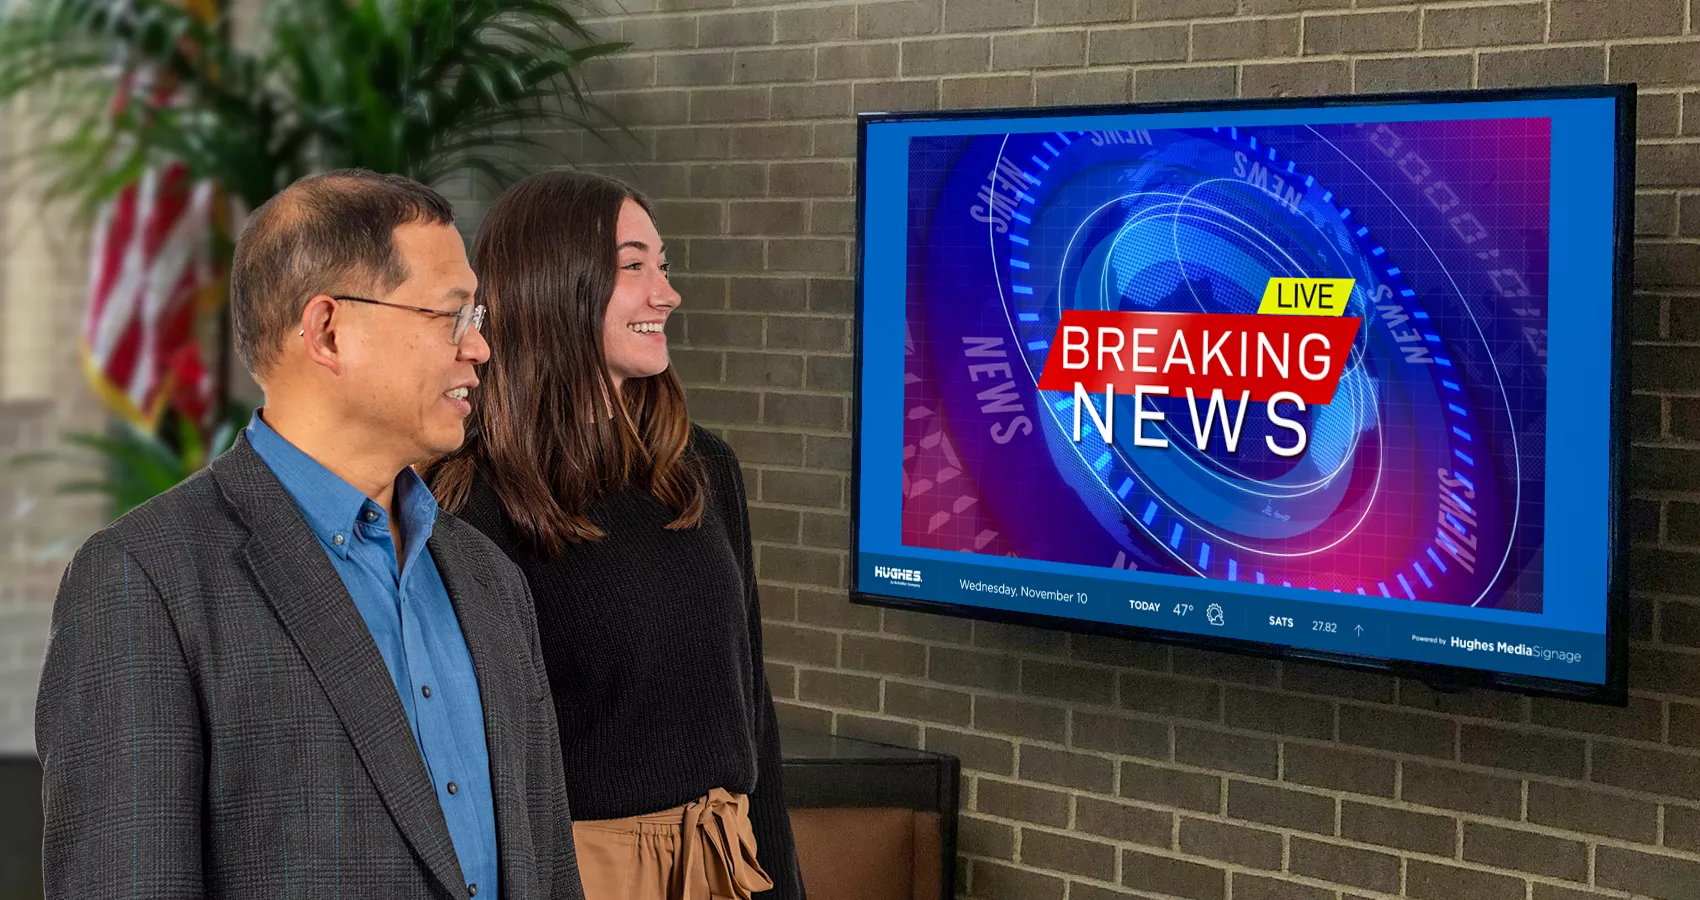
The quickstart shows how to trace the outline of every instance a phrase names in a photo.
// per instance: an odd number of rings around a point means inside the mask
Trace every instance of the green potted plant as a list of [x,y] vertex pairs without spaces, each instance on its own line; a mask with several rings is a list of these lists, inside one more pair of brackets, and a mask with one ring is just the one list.
[[[626,44],[599,41],[564,5],[550,0],[266,0],[239,29],[229,8],[208,7],[205,0],[16,0],[0,17],[0,102],[27,112],[13,124],[47,136],[30,161],[46,176],[48,200],[73,204],[91,217],[160,166],[175,166],[188,182],[217,186],[210,253],[216,272],[227,272],[235,226],[245,213],[303,175],[344,166],[401,174],[429,184],[466,172],[499,188],[556,152],[548,136],[576,130],[603,141],[623,129],[588,94],[582,72],[587,62],[622,50]],[[177,412],[106,435],[73,435],[72,443],[105,458],[107,478],[74,482],[66,488],[107,493],[118,514],[192,472],[223,447],[240,423],[228,402],[229,358],[227,328],[221,328],[213,413],[186,428]]]

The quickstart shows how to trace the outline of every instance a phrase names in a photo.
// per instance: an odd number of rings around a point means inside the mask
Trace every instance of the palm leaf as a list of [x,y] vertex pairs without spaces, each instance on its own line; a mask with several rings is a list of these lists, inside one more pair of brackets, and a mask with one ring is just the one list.
[[[626,131],[592,96],[581,75],[584,62],[618,53],[628,45],[599,39],[565,7],[549,0],[295,0],[265,4],[259,19],[260,37],[240,47],[227,39],[226,21],[202,22],[171,0],[22,0],[0,19],[0,101],[27,94],[45,98],[31,127],[64,136],[37,158],[54,169],[52,197],[74,198],[85,211],[95,209],[149,167],[167,159],[182,160],[194,176],[215,180],[251,208],[311,170],[355,165],[436,182],[464,169],[503,182],[522,174],[512,162],[518,151],[541,146],[527,133],[541,130]],[[110,108],[115,59],[165,73],[181,88],[176,106],[161,110],[137,101],[116,112]]]
[[102,473],[100,477],[76,477],[54,486],[57,492],[67,494],[100,494],[109,500],[114,517],[122,514],[189,477],[210,459],[230,449],[248,413],[241,405],[231,403],[209,439],[187,419],[177,419],[176,446],[128,422],[115,424],[107,434],[74,433],[63,436],[61,449],[15,454],[8,460],[12,467],[28,467],[53,462],[68,462],[85,471],[92,468]]
[[[203,22],[172,0],[0,0],[0,104],[28,96],[26,111],[11,127],[56,136],[18,161],[49,174],[47,196],[91,214],[154,166],[179,160],[194,178],[211,180],[250,210],[305,174],[334,167],[364,167],[435,184],[465,171],[498,189],[524,174],[525,153],[561,150],[538,136],[552,131],[583,132],[613,147],[610,137],[636,138],[594,99],[583,77],[584,63],[619,53],[628,45],[601,39],[556,0],[267,0],[248,39],[238,46],[225,17]],[[127,426],[108,435],[67,436],[70,451],[99,460],[106,477],[72,481],[61,489],[105,494],[119,514],[186,477],[233,442],[246,412],[228,410],[208,443],[187,432],[176,434],[177,454],[167,442]],[[156,73],[175,87],[170,104],[159,107],[146,92],[113,103],[122,71]],[[220,259],[229,260],[229,235],[217,235]],[[34,464],[64,454],[32,454],[20,464]]]

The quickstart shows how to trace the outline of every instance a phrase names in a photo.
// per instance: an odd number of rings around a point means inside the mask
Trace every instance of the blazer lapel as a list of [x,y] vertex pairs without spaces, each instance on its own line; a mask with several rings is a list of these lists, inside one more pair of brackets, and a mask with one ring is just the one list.
[[341,579],[280,482],[242,436],[235,446],[212,463],[212,472],[226,498],[251,531],[243,552],[261,596],[269,603],[324,690],[392,818],[417,855],[454,896],[464,896],[466,887],[440,806],[390,674],[365,623]]
[[[512,840],[522,836],[511,833],[516,813],[524,819],[526,788],[522,776],[527,705],[535,699],[530,679],[517,677],[513,659],[529,656],[529,636],[513,628],[511,617],[504,615],[509,600],[501,595],[497,579],[479,554],[467,552],[468,542],[457,536],[458,529],[471,527],[446,514],[439,514],[428,548],[449,595],[474,666],[482,704],[499,848],[511,845]],[[499,851],[499,865],[503,885],[521,883],[511,854]]]

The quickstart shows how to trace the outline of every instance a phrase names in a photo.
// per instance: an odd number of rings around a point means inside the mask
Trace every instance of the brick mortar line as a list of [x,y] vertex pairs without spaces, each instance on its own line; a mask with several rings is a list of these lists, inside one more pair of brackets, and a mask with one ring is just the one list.
[[[1676,35],[1653,35],[1619,38],[1607,38],[1581,42],[1584,45],[1605,47],[1608,51],[1650,45],[1663,45],[1696,44],[1697,40],[1695,35],[1685,33]],[[1563,42],[1566,46],[1576,42]]]
[[[1450,864],[1462,868],[1557,886],[1594,886],[1591,870],[1587,881],[1576,881],[1468,860],[1461,855],[1448,857],[1360,841],[1335,835],[1326,835],[1232,817],[1222,813],[1208,814],[1176,807],[1156,807],[1155,811],[1175,813],[1177,830],[1182,816],[1235,825],[1244,823],[1283,837],[1284,850],[1289,839],[1296,837],[1336,846],[1374,851],[1403,861],[1409,859]],[[1290,870],[1290,857],[1284,853],[1283,866],[1280,870],[1261,869],[1230,860],[1188,852],[1178,846],[1178,839],[1172,838],[1173,846],[1164,847],[1078,831],[1057,831],[1055,827],[974,809],[970,811],[983,818],[1021,830],[1031,828],[1043,833],[1053,833],[1063,836],[1091,835],[1076,839],[1122,850],[1158,851],[1151,855],[1205,864],[1211,869],[1265,876],[1276,874],[1306,883],[1361,889],[1344,881],[1330,881]],[[1045,873],[1062,875],[1072,880],[1101,883],[1088,877],[1046,869]],[[1002,777],[976,773],[974,777],[1004,782]]]
[[[776,280],[794,280],[800,278],[807,278],[815,280],[851,282],[853,278],[841,275],[827,276],[802,276],[785,273],[753,272],[747,273],[688,273],[681,270],[680,274],[693,278],[734,278],[765,281]],[[788,202],[802,202],[806,200],[827,199],[848,200],[853,201],[853,197],[846,196],[841,198],[769,198],[763,197],[745,198],[663,198],[658,202],[717,204]],[[830,314],[844,317],[849,314]],[[711,164],[718,164],[713,161],[707,161]]]
[[[800,356],[806,358],[816,358],[854,360],[855,356],[854,352],[818,350],[793,350],[789,348],[768,348],[733,350],[727,347],[713,346],[692,346],[681,343],[673,349],[720,353],[731,352],[738,352],[755,355]],[[731,313],[735,315],[761,315],[757,313]],[[1660,342],[1637,342],[1637,344],[1655,344]],[[715,382],[712,384],[734,384],[730,382]]]
[[[789,240],[804,239],[853,241],[853,235],[841,232],[830,232],[808,231],[798,234],[771,232],[758,232],[734,231],[729,227],[727,231],[710,233],[690,232],[673,232],[673,239],[678,240],[712,240],[732,238],[746,238],[756,240]],[[803,202],[803,198],[775,198],[766,202]],[[718,198],[690,202],[720,203],[739,202]],[[679,160],[675,162],[700,164],[703,160]],[[849,198],[836,198],[830,198],[832,202],[851,202]],[[773,273],[777,278],[783,273]],[[688,312],[697,312],[697,310],[684,310]],[[812,199],[829,199],[827,198],[808,198]]]
[[[1632,592],[1632,597],[1657,602],[1681,602],[1687,605],[1700,604],[1700,597],[1689,595],[1647,590],[1639,592]],[[1691,705],[1700,704],[1700,700],[1696,700]]]
[[[769,471],[790,474],[799,474],[833,476],[847,478],[851,477],[851,472],[843,469],[774,463],[751,463],[740,460],[742,466],[765,472]],[[812,507],[823,509],[825,507]],[[796,504],[786,504],[791,506]]]
[[[1493,865],[1465,859],[1462,855],[1462,825],[1469,823],[1563,839],[1587,846],[1591,858],[1594,847],[1602,846],[1688,861],[1700,861],[1700,852],[1672,848],[1662,843],[1642,844],[1610,836],[1589,834],[1528,821],[1488,817],[1477,813],[1443,813],[1439,817],[1455,819],[1459,826],[1459,841],[1455,846],[1455,856],[1446,856],[1348,837],[1343,834],[1323,834],[1281,825],[1234,817],[1228,813],[1209,813],[1184,807],[1165,805],[1160,802],[1109,794],[1013,776],[976,771],[975,778],[984,778],[995,782],[1099,800],[1107,800],[1147,810],[1170,812],[1227,824],[1248,824],[1255,828],[1289,837],[1298,837],[1356,848],[1372,850],[1406,859],[1463,863],[1467,865],[1487,867]],[[1196,771],[1270,787],[1292,786],[1292,782],[1273,782],[1254,776],[1245,776],[1205,769]],[[1439,808],[1413,804],[1361,803],[1365,805],[1431,815]],[[1051,829],[1055,827],[1002,816],[974,808],[976,814],[991,819],[1018,823],[1023,827]],[[1323,793],[1316,788],[1298,792],[1343,801],[1363,796],[1347,792]],[[1579,882],[1527,871],[1522,877],[1554,884],[1575,884]],[[1343,828],[1343,809],[1337,806],[1335,824],[1336,829]],[[1121,844],[1132,843],[1105,836],[1095,836],[1104,841]],[[1654,812],[1661,822],[1664,806]],[[1661,829],[1654,837],[1662,841],[1663,834]],[[1519,869],[1499,869],[1503,871],[1525,872]],[[1065,830],[1057,833],[1067,835],[1071,831]],[[1661,852],[1648,853],[1648,848]],[[1172,852],[1186,854],[1181,849]]]
[[[1671,540],[1662,531],[1657,540],[1650,542],[1644,541],[1636,542],[1636,546],[1641,546],[1675,550],[1694,549],[1700,548],[1700,544],[1692,543],[1681,543]],[[1693,645],[1676,644],[1675,647],[1688,647]],[[1662,646],[1665,642],[1654,642]],[[1683,595],[1669,595],[1673,597],[1680,597]],[[1688,601],[1692,601],[1696,598],[1689,597]],[[1668,599],[1662,602],[1675,602]],[[1649,643],[1644,641],[1640,643]]]
[[[1514,45],[1490,49],[1426,48],[1351,53],[1303,54],[1284,56],[1094,64],[1060,67],[996,69],[976,72],[885,78],[860,77],[816,79],[805,81],[749,82],[634,86],[603,92],[604,99],[614,106],[620,98],[606,95],[654,95],[671,92],[694,94],[745,89],[797,88],[814,86],[907,84],[956,82],[992,77],[1025,75],[1036,78],[1054,78],[1124,70],[1136,73],[1155,71],[1336,62],[1349,63],[1400,60],[1438,60],[1471,57],[1479,67],[1480,58],[1509,55],[1535,49],[1583,49],[1591,47],[1610,47],[1597,41],[1558,44]],[[840,118],[799,118],[641,124],[637,129],[660,129],[689,127],[820,123]],[[1691,91],[1700,81],[1648,87],[1643,93],[1669,96]],[[774,161],[806,161],[820,159],[844,159],[849,157],[784,157]],[[1675,43],[1700,44],[1691,38]],[[1614,83],[1607,79],[1598,83]]]
[[[937,32],[901,35],[877,35],[866,39],[871,41],[931,39],[941,37],[1017,34],[1043,30],[1064,30],[1074,27],[1089,27],[1094,29],[1156,27],[1202,23],[1207,24],[1295,17],[1302,12],[1285,13],[1211,15],[1144,20],[1133,18],[1123,21],[1068,23],[1033,23],[1008,26],[992,26],[976,31],[948,31],[941,14]],[[756,15],[764,11],[778,12],[806,10],[822,10],[835,8],[837,4],[826,2],[817,4],[805,3],[772,6],[695,10],[651,10],[592,19],[580,19],[587,26],[625,22],[644,22],[696,20],[699,27],[702,19],[732,14]],[[769,44],[739,46],[786,46],[809,43],[805,41],[776,42]],[[1479,5],[1493,5],[1504,0],[1479,0]],[[876,6],[885,4],[862,2],[856,6]],[[1401,6],[1388,9],[1415,8]]]
[[[766,435],[790,435],[795,434],[806,437],[832,437],[840,439],[847,439],[851,436],[846,432],[835,432],[829,435],[823,434],[806,433],[786,426],[759,425],[747,427],[734,424],[726,426],[720,426],[732,431],[740,431],[751,432]],[[699,385],[697,387],[711,388],[712,385]],[[847,474],[849,470],[833,470]]]
[[[755,388],[735,387],[722,382],[711,384],[700,384],[695,386],[705,389],[721,389],[746,393],[775,395],[789,397],[817,397],[849,400],[851,392],[842,390],[834,391],[811,390],[806,388],[789,388],[774,386]],[[717,346],[711,347],[687,346],[679,349],[709,349],[722,350],[730,348]],[[849,436],[845,431],[833,432],[840,436]]]
[[[1164,715],[1128,708],[1117,703],[1103,704],[941,682],[927,676],[916,677],[845,668],[841,662],[830,668],[815,663],[786,661],[816,671],[835,671],[920,687],[951,690],[977,697],[1019,700],[1069,712],[1079,707],[1093,713],[1116,712],[1119,717],[1159,724],[1192,726],[1214,733],[1296,744],[1312,748],[1353,750],[1378,758],[1436,763],[1558,786],[1586,785],[1608,793],[1659,798],[1670,797],[1588,780],[1535,772],[1526,772],[1465,761],[1457,757],[1447,759],[1349,743],[1339,738],[1320,738],[1263,731],[1216,721]],[[1382,704],[1367,705],[1336,700],[1357,709],[1392,708],[1458,724],[1481,724],[1528,735],[1567,738],[1584,742],[1586,754],[1596,740],[1645,749],[1652,749],[1700,759],[1700,748],[1691,748],[1641,739],[1566,730],[1559,726],[1488,719]],[[1700,809],[1700,798],[1673,798],[1680,804],[1691,803]],[[820,628],[840,635],[865,633],[850,629],[841,630]],[[792,627],[815,628],[807,623],[781,622]],[[1080,748],[1091,755],[1111,753]],[[1054,742],[1033,740],[1048,745]],[[1660,699],[1642,694],[1647,699]]]
[[[1084,833],[997,815],[977,810],[965,810],[988,820],[1009,825],[1019,831],[1033,829],[1043,833],[1075,837],[1080,840],[1116,849],[1161,850],[1186,861],[1201,861],[1225,872],[1251,874],[1261,877],[1280,876],[1303,884],[1339,890],[1342,886],[1352,891],[1405,900],[1401,895],[1388,894],[1340,881],[1332,881],[1293,871],[1290,867],[1290,838],[1297,837],[1356,849],[1367,848],[1399,859],[1403,871],[1403,860],[1410,859],[1465,864],[1460,868],[1491,865],[1465,859],[1462,855],[1462,833],[1460,828],[1456,857],[1444,857],[1343,838],[1291,830],[1243,819],[1176,807],[1158,809],[1175,814],[1175,833],[1170,847],[1162,847],[1088,832]],[[1183,817],[1232,825],[1250,822],[1254,827],[1283,837],[1283,858],[1280,869],[1263,869],[1230,860],[1188,852],[1179,847],[1178,830]],[[1582,882],[1505,867],[1483,870],[1530,882],[1574,889],[1578,885],[1596,889],[1593,866],[1593,844],[1587,845],[1588,874]],[[1068,880],[1117,887],[1121,885],[1056,870],[1042,870],[1065,876]],[[1618,889],[1598,887],[1609,894],[1630,896]]]
[[[1462,860],[1464,851],[1465,823],[1460,819],[1454,821],[1453,852],[1455,858]],[[1585,856],[1591,857],[1592,851],[1585,846],[1584,851]],[[1590,877],[1584,883],[1592,884]]]
[[[1700,799],[1648,792],[1590,780],[1533,772],[1526,772],[1456,759],[1445,759],[1351,743],[1335,738],[1326,739],[1259,731],[1220,722],[1151,713],[1119,706],[1076,701],[1062,701],[1030,694],[1014,694],[994,689],[971,688],[934,681],[918,681],[913,677],[844,667],[842,663],[829,667],[817,663],[791,660],[775,660],[802,670],[833,672],[918,687],[948,690],[969,695],[1026,702],[1068,712],[1080,707],[1093,714],[1115,713],[1117,718],[1175,727],[1185,726],[1210,733],[1276,742],[1280,748],[1291,742],[1304,747],[1361,753],[1369,757],[1399,762],[1410,761],[1465,769],[1472,772],[1574,789],[1578,787],[1613,796],[1700,809]],[[1585,763],[1590,763],[1595,740],[1684,756],[1700,756],[1700,750],[1642,739],[1566,731],[1559,726],[1496,722],[1491,723],[1501,729],[1584,741]],[[1124,754],[1033,738],[1021,739],[1052,749],[1068,749],[1081,754],[1118,760],[1132,758]],[[922,722],[889,713],[881,713],[908,721]],[[779,622],[794,627],[811,627]]]
[[[804,41],[746,45],[713,45],[690,47],[641,49],[633,52],[640,54],[678,54],[773,49],[802,49],[817,47],[863,46],[877,44],[1036,34],[1085,32],[1089,35],[1196,25],[1234,24],[1248,22],[1297,20],[1297,16],[1287,15],[1183,20],[1165,20],[1119,26],[1101,24],[1079,29],[1030,27],[997,31],[960,31],[892,37],[871,38],[865,41],[840,41],[815,44]],[[1694,35],[1650,35],[1616,39],[1570,39],[1554,42],[1544,40],[1474,47],[1422,47],[1420,39],[1425,29],[1419,28],[1419,52],[1426,50],[1452,55],[1481,51],[1495,53],[1531,49],[1563,48],[1651,43],[1680,43],[1693,40]],[[1361,18],[1375,13],[1343,14],[1350,18]],[[1365,55],[1372,54],[1383,55],[1394,51],[1364,51]],[[1398,8],[1378,9],[1374,12],[1397,12]],[[1291,57],[1260,57],[1259,59],[1285,59]],[[1297,51],[1302,55],[1302,43]]]
[[[1510,721],[1465,713],[1430,710],[1394,702],[1383,702],[1308,692],[1292,688],[1227,682],[1210,676],[1140,669],[1065,656],[1048,656],[1039,651],[1025,651],[933,640],[881,631],[880,635],[894,634],[897,639],[920,642],[929,647],[937,646],[943,649],[964,649],[1044,663],[1072,665],[1099,671],[1114,672],[1127,671],[1138,672],[1200,684],[1213,684],[1281,695],[1318,699],[1356,709],[1387,708],[1408,712],[1428,718],[1464,724],[1483,724],[1505,729],[1543,733],[1583,739],[1596,738],[1639,744],[1649,743],[1638,739],[1571,730],[1533,722]],[[930,680],[929,685],[957,690],[1041,700],[1053,703],[1073,703],[1104,708],[1103,704],[1058,699],[1028,694],[1011,694],[993,689],[984,689]],[[1700,698],[1636,688],[1631,690],[1630,696],[1657,701],[1674,702],[1692,706],[1700,705]],[[1631,646],[1665,649],[1683,656],[1700,656],[1700,648],[1656,642],[1635,640]],[[773,620],[780,624],[790,624],[838,634],[870,634],[859,629],[815,624],[799,620]],[[1689,604],[1700,603],[1700,597],[1665,592],[1658,595]],[[798,587],[819,590],[820,585],[764,580],[770,586]],[[1700,748],[1685,748],[1674,745],[1653,744],[1657,746],[1700,753]],[[1125,713],[1139,711],[1113,704],[1109,707]],[[1305,741],[1324,740],[1292,734],[1291,739]],[[909,681],[909,676],[891,675],[886,677]],[[1407,754],[1414,758],[1432,760],[1436,758]],[[847,592],[848,588],[832,588],[827,590]],[[1206,722],[1199,719],[1187,719],[1193,722]]]
[[[763,499],[746,499],[750,505],[764,508],[798,512],[815,512],[846,516],[850,514],[849,501],[842,506],[823,506],[777,500],[771,501]],[[846,477],[842,472],[799,471],[788,469],[766,469],[758,468],[758,471],[772,471],[784,474],[811,475],[822,475]],[[812,549],[848,554],[848,550],[844,547],[805,545]],[[776,542],[758,538],[753,541],[758,544],[771,544]]]
[[[1692,492],[1649,491],[1646,496],[1632,495],[1632,499],[1648,499],[1664,501],[1695,502],[1700,495]],[[1684,595],[1671,592],[1649,591],[1647,592],[1667,596],[1684,597],[1692,601],[1700,599],[1694,595]],[[1679,550],[1675,552],[1689,554],[1700,553],[1700,550]],[[1690,445],[1682,445],[1679,449],[1700,449]],[[1667,447],[1653,445],[1649,449],[1672,449]]]
[[[1045,875],[1066,881],[1073,879],[1086,880],[1083,876],[1076,876],[1054,870],[1037,868],[1028,863],[1019,863],[1012,859],[994,857],[971,853],[959,848],[958,855],[971,861],[975,860],[995,863],[1016,870]],[[973,897],[964,891],[957,896]],[[1018,842],[1015,849],[1019,850]]]
[[[762,539],[757,541],[759,545],[776,547],[784,549],[806,549],[813,550],[818,548],[812,545],[800,543],[793,543],[789,544],[771,540]],[[764,503],[761,505],[765,508],[778,509],[789,512],[795,510],[788,508],[780,507],[773,504]]]
[[[1389,51],[1348,55],[1339,54],[1200,60],[1155,61],[1147,63],[1088,64],[1079,66],[1012,69],[969,73],[883,78],[858,77],[786,83],[727,83],[629,88],[612,93],[635,95],[682,91],[691,94],[708,94],[748,89],[813,87],[906,84],[937,84],[1000,77],[1056,78],[1121,71],[1139,72],[1189,70],[1255,66],[1299,65],[1311,63],[1399,60],[1438,60],[1477,56],[1477,50],[1459,52],[1417,53],[1410,51]],[[635,126],[640,129],[656,130],[717,126],[730,127],[797,124],[818,121],[812,118],[776,120],[732,120],[695,123],[683,122],[647,123]],[[1691,88],[1687,85],[1664,85],[1646,92],[1673,96]],[[772,161],[807,162],[850,157],[776,157]],[[736,159],[735,162],[754,162],[758,160]],[[841,118],[835,118],[838,123],[850,124]]]
[[[771,426],[778,428],[786,428],[788,432],[810,437],[820,437],[845,438],[849,436],[843,429],[830,429],[813,426]],[[693,418],[694,422],[707,428],[738,427],[735,422],[715,419],[704,419],[698,420]],[[718,389],[710,385],[698,385],[704,389]],[[745,389],[723,388],[723,389],[743,392]],[[846,395],[821,395],[825,396],[848,396]]]
[[[961,80],[1001,75],[1067,75],[1123,69],[1136,71],[1193,68],[1224,68],[1229,66],[1310,62],[1457,58],[1481,54],[1491,56],[1525,52],[1538,49],[1581,49],[1610,46],[1600,41],[1577,40],[1550,44],[1504,45],[1488,48],[1413,48],[1351,52],[1305,53],[1301,50],[1289,55],[1104,63],[1073,66],[1053,66],[944,72],[935,74],[882,77],[859,76],[754,82],[717,82],[698,84],[658,84],[607,89],[601,94],[630,94],[681,91],[689,92],[770,87],[804,87],[821,85],[914,83],[944,80]],[[656,51],[656,57],[700,55],[704,53],[733,53],[736,47],[709,50]],[[1659,85],[1647,89],[1647,93],[1675,94],[1682,91],[1685,85]],[[1700,44],[1693,37],[1662,42]],[[668,127],[668,122],[637,126],[641,128]]]
[[[785,512],[812,513],[842,517],[848,517],[849,513],[848,509],[836,509],[824,507],[809,507],[763,500],[750,502],[752,506]],[[769,546],[786,549],[802,549],[822,551],[831,549],[801,542],[787,543],[770,539],[758,538],[752,542],[758,546]]]
[[1549,6],[1549,0],[1437,0],[1433,3],[1426,0],[1420,0],[1424,9],[1483,9],[1501,7],[1542,5]]
[[[1036,20],[1030,24],[994,27],[976,31],[947,31],[941,19],[938,32],[912,35],[883,35],[872,37],[868,41],[901,40],[922,40],[958,36],[984,36],[1087,29],[1098,30],[1259,21],[1331,16],[1360,17],[1383,13],[1431,10],[1471,10],[1534,5],[1526,0],[1454,0],[1450,2],[1408,2],[1368,8],[1217,15],[1160,19],[1069,23],[1041,23]],[[695,20],[699,28],[703,19],[737,16],[756,17],[769,12],[775,20],[780,12],[831,10],[838,4],[799,2],[758,7],[731,7],[690,10],[650,10],[581,18],[581,22],[591,27],[615,23]],[[770,44],[734,45],[744,47],[811,45],[805,41],[776,41]],[[1549,30],[1551,13],[1550,4],[1543,3]],[[1688,12],[1685,8],[1685,28]]]

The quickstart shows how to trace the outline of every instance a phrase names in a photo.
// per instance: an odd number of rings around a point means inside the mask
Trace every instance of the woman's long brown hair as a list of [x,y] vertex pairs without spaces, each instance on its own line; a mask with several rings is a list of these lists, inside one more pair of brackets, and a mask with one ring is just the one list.
[[686,454],[690,431],[683,391],[671,368],[655,376],[625,379],[613,410],[605,399],[617,395],[605,362],[603,322],[617,272],[616,229],[621,208],[628,198],[650,211],[648,200],[622,182],[603,176],[563,170],[535,174],[510,187],[489,209],[474,240],[471,263],[479,278],[478,299],[489,312],[483,331],[493,351],[472,394],[465,445],[433,465],[426,476],[443,508],[454,514],[467,505],[476,472],[484,472],[520,538],[545,557],[557,556],[569,543],[601,539],[605,532],[586,515],[593,503],[627,484],[641,485],[677,514],[668,529],[691,528],[701,522],[705,499],[701,466]]

